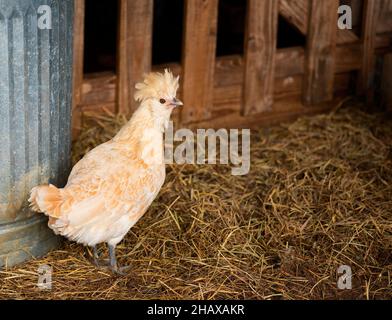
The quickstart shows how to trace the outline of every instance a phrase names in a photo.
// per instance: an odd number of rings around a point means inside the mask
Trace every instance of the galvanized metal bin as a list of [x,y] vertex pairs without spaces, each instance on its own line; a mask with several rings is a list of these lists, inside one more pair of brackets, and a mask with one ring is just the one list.
[[59,240],[47,226],[47,220],[44,215],[35,213],[29,210],[27,203],[28,194],[33,186],[49,182],[61,186],[66,180],[70,165],[71,131],[72,41],[74,0],[0,0],[0,267],[11,266],[33,257],[41,256],[58,245]]

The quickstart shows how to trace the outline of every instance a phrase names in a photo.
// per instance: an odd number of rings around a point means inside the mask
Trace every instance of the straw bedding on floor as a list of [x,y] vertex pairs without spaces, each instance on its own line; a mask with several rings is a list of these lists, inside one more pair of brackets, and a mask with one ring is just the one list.
[[[251,155],[251,170],[247,176],[230,176],[230,166],[214,165],[168,165],[166,182],[158,197],[146,214],[130,232],[118,248],[119,264],[131,266],[127,276],[116,276],[104,269],[98,269],[90,263],[91,253],[82,246],[65,241],[61,248],[43,257],[0,272],[0,299],[35,299],[192,299],[330,299],[335,298],[390,299],[392,295],[392,123],[384,114],[369,114],[362,111],[359,105],[353,103],[329,114],[301,118],[293,123],[271,127],[252,134]],[[74,162],[95,145],[109,139],[125,121],[124,117],[107,114],[88,121],[74,147]],[[52,290],[41,290],[37,287],[38,267],[44,263],[53,267]],[[349,265],[352,269],[352,290],[338,290],[337,285],[337,270],[340,265]]]

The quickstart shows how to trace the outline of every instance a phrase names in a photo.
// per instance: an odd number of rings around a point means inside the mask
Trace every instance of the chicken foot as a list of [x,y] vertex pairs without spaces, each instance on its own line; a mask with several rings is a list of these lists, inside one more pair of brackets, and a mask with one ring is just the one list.
[[106,268],[110,269],[113,273],[121,275],[126,275],[125,271],[129,270],[129,266],[127,266],[119,267],[117,262],[115,250],[115,246],[111,245],[108,245],[109,251],[109,259],[100,259],[101,255],[100,253],[97,245],[93,246],[92,245],[93,253],[93,261],[95,265],[99,268]]
[[129,266],[125,266],[119,267],[117,262],[115,250],[116,247],[117,246],[108,244],[109,252],[109,261],[110,267],[109,267],[112,272],[121,275],[125,275],[127,270],[129,269]]
[[98,267],[108,267],[109,265],[109,259],[102,259],[100,258],[101,254],[99,252],[98,247],[99,246],[95,245],[93,247],[93,258],[94,264]]

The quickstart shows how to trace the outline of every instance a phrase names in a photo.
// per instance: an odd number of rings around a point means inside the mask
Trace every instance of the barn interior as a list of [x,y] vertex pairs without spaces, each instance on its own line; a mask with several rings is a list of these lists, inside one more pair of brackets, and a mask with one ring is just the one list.
[[[341,30],[327,24],[330,5],[325,5],[325,12],[307,0],[296,1],[286,0],[273,1],[209,0],[202,12],[189,1],[178,0],[110,1],[76,0],[74,40],[74,87],[72,164],[96,146],[108,140],[127,122],[136,106],[132,98],[132,87],[145,70],[146,56],[147,70],[162,71],[166,66],[181,77],[180,95],[185,107],[172,115],[176,128],[251,128],[251,162],[249,174],[242,176],[231,176],[229,165],[171,164],[167,166],[166,182],[152,206],[119,246],[118,257],[121,264],[130,266],[129,274],[118,277],[91,264],[91,251],[80,245],[65,240],[59,249],[20,265],[0,271],[0,298],[119,299],[391,299],[392,293],[392,99],[389,93],[392,80],[392,0],[343,0],[338,4],[352,7],[352,29]],[[36,287],[37,268],[43,264],[53,266],[53,287],[49,292]],[[341,290],[337,287],[338,267],[349,264],[353,274],[352,290]],[[261,29],[266,34],[263,55],[253,50],[252,40]],[[123,31],[135,26],[134,19],[140,28],[131,38]],[[207,25],[205,34],[189,27],[190,20],[197,26]],[[129,8],[133,4],[140,17],[135,17]],[[142,63],[130,67],[133,58]],[[208,44],[215,43],[212,53]]]

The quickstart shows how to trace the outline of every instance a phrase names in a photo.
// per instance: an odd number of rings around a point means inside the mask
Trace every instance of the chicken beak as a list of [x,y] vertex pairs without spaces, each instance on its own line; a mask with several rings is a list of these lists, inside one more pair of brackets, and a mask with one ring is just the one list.
[[170,103],[170,105],[175,107],[180,106],[184,105],[183,104],[181,101],[175,98],[174,97]]

